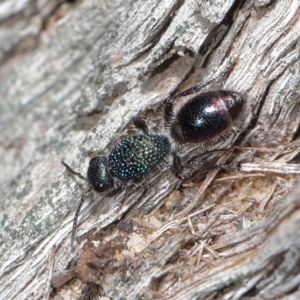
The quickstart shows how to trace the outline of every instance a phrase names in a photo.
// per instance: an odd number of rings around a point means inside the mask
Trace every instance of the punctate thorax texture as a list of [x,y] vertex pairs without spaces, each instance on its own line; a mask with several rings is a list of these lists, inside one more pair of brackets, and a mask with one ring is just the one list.
[[140,180],[149,170],[157,165],[166,155],[170,153],[170,144],[167,138],[161,135],[146,135],[143,134],[139,135],[128,137],[114,147],[108,157],[109,169],[112,175],[122,180],[128,181],[131,180]]

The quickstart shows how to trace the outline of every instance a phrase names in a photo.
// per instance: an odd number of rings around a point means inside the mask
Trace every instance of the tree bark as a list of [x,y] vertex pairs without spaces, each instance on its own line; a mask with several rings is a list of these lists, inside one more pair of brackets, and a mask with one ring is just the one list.
[[[265,299],[299,299],[300,207],[299,165],[300,73],[300,5],[298,0],[214,1],[176,0],[116,1],[93,0],[79,1],[28,1],[8,0],[0,3],[0,110],[1,198],[0,299],[57,299],[78,298],[83,285],[93,286],[73,263],[78,260],[88,265],[81,254],[112,253],[108,261],[114,267],[97,270],[93,283],[101,294],[113,299]],[[80,216],[75,251],[69,246],[74,212],[80,196],[86,188],[86,183],[66,172],[60,161],[64,159],[84,175],[90,158],[98,154],[107,155],[118,139],[134,132],[130,119],[137,116],[145,117],[151,131],[167,133],[161,111],[163,100],[172,94],[207,82],[204,90],[227,89],[240,93],[246,98],[246,108],[241,120],[221,139],[202,145],[172,145],[182,159],[184,170],[190,179],[183,183],[172,176],[167,165],[155,169],[140,186],[125,185],[122,191],[112,197],[97,193],[85,200]],[[88,298],[88,292],[85,288],[82,296]],[[98,246],[90,246],[92,241],[98,241]]]

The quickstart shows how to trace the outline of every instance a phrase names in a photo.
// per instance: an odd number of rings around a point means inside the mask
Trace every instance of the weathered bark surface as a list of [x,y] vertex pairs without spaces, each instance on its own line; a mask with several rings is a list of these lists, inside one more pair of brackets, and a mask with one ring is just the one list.
[[[300,187],[295,185],[299,181],[300,57],[300,5],[298,0],[256,1],[210,1],[174,0],[108,1],[90,0],[66,3],[60,0],[30,1],[7,0],[0,3],[0,110],[1,198],[0,299],[46,299],[50,296],[52,276],[57,287],[51,298],[68,294],[75,300],[83,283],[74,280],[63,288],[59,287],[59,280],[71,261],[78,258],[88,234],[99,233],[90,239],[123,237],[127,242],[125,251],[118,255],[120,267],[109,275],[102,270],[97,282],[110,299],[239,299],[244,296],[268,299],[299,298],[300,240]],[[208,145],[186,145],[177,149],[187,172],[196,183],[183,185],[172,177],[166,166],[153,171],[147,180],[147,185],[136,189],[128,186],[112,198],[97,193],[85,201],[80,217],[76,252],[70,249],[70,234],[76,204],[85,187],[85,183],[67,173],[59,162],[63,158],[84,174],[90,157],[98,153],[106,154],[114,146],[114,141],[132,131],[131,118],[138,115],[149,117],[150,130],[165,131],[160,111],[153,113],[172,92],[211,81],[205,89],[231,89],[243,94],[247,100],[246,111],[234,130],[221,139]],[[120,219],[134,223],[133,232],[125,232],[120,225]],[[233,144],[243,147],[231,152]],[[116,279],[109,283],[108,275]],[[214,149],[223,149],[216,152],[206,152]]]

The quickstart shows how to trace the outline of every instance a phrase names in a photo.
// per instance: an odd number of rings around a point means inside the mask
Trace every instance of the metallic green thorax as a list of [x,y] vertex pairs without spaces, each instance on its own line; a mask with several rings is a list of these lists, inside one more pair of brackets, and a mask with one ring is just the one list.
[[152,168],[156,166],[166,155],[170,153],[170,144],[167,138],[161,135],[138,135],[134,136],[128,137],[114,147],[108,158],[109,169],[112,175],[117,177],[122,180],[139,180]]

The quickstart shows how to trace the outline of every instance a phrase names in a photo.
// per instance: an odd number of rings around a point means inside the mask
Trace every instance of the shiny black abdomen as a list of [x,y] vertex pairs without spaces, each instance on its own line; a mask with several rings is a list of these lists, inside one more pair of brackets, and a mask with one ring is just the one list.
[[212,140],[220,135],[232,126],[233,121],[239,116],[244,104],[244,101],[240,94],[228,91],[210,91],[212,92],[201,93],[186,102],[180,109],[176,115],[171,125],[171,135],[177,142],[182,143],[190,142],[195,143],[199,143]]

